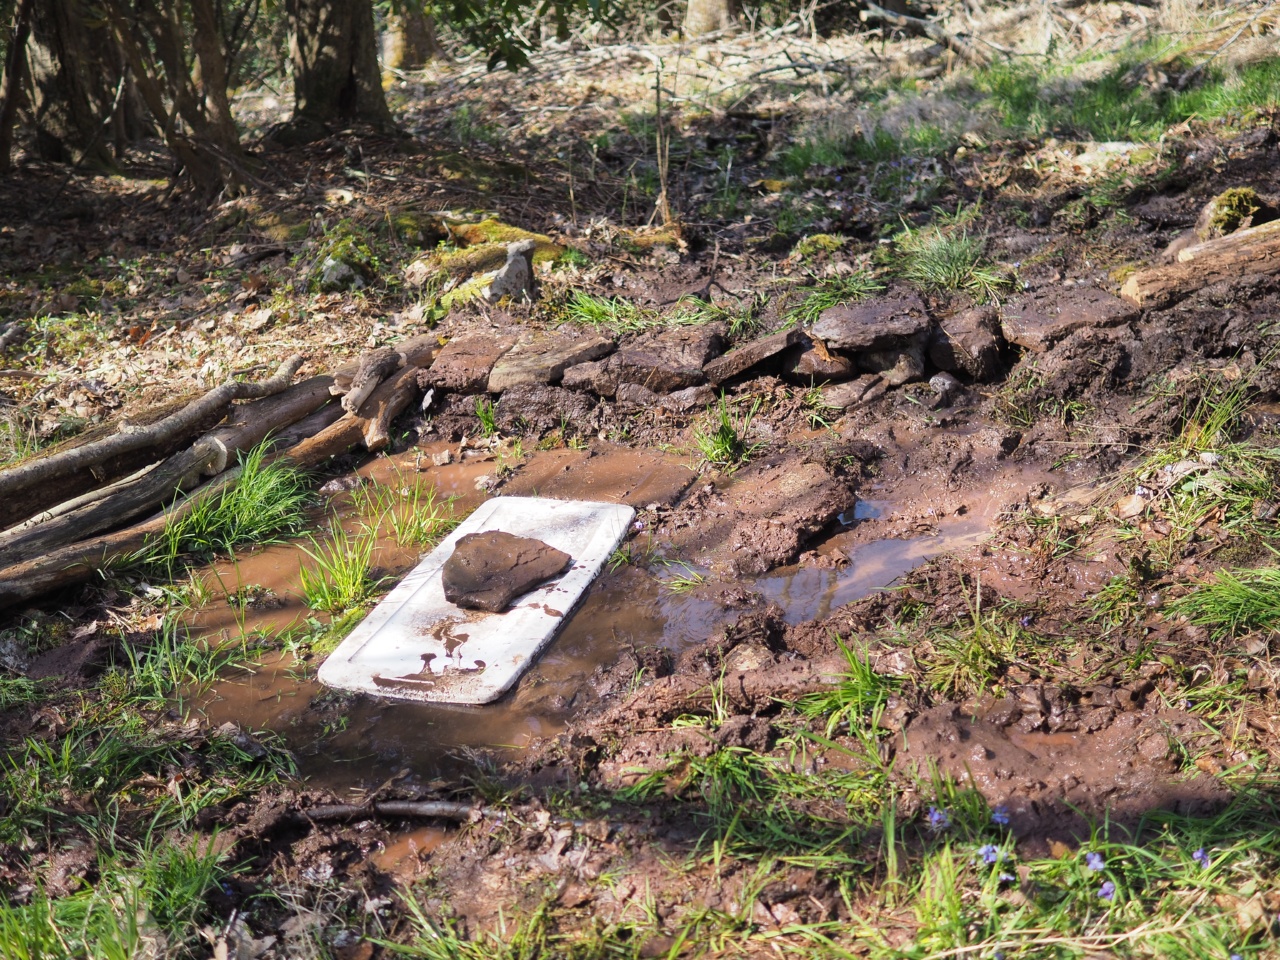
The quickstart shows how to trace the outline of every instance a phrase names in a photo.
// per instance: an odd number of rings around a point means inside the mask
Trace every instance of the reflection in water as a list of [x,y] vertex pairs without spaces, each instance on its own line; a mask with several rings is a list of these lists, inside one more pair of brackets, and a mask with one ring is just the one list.
[[834,610],[883,588],[932,557],[976,544],[986,535],[987,527],[985,520],[973,519],[948,525],[939,535],[903,540],[882,540],[858,545],[848,551],[848,566],[833,570],[804,567],[783,568],[755,582],[755,589],[784,608],[787,622],[793,624],[828,616]]

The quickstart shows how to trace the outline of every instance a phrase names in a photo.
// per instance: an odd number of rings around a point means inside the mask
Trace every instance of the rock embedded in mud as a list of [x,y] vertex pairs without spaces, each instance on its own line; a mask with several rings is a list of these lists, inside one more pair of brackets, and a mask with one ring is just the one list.
[[1035,352],[1044,352],[1056,343],[1071,334],[1081,330],[1117,327],[1138,317],[1138,309],[1132,304],[1111,295],[1095,287],[1076,286],[1071,288],[1047,288],[1018,297],[1001,307],[1001,326],[1005,340]]
[[930,321],[924,304],[918,294],[906,287],[895,287],[885,296],[870,301],[840,305],[824,311],[811,329],[811,334],[831,348],[847,351],[881,351],[905,347],[916,342],[922,343],[930,328]]
[[898,386],[923,378],[925,372],[923,343],[921,339],[900,349],[892,349],[880,351],[867,351],[859,354],[858,359],[859,368],[870,373],[878,374],[888,386]]
[[789,348],[800,344],[807,339],[801,331],[795,328],[773,334],[747,344],[712,360],[703,368],[709,382],[718,386],[776,357]]
[[838,354],[829,353],[824,347],[811,343],[804,343],[788,350],[783,359],[783,373],[788,379],[807,385],[817,382],[843,380],[853,376],[855,369],[853,361],[849,358]]
[[501,531],[487,531],[467,535],[461,538],[443,568],[442,576],[445,598],[459,607],[497,613],[504,611],[512,600],[564,572],[573,560],[569,555],[539,540],[517,536]]
[[431,387],[457,393],[481,393],[487,389],[491,371],[500,358],[514,345],[514,340],[507,337],[474,335],[451,340],[441,351],[427,372],[427,383]]
[[500,393],[515,386],[526,385],[553,385],[560,382],[569,368],[587,362],[597,360],[614,350],[612,341],[598,337],[577,338],[556,334],[544,334],[522,339],[496,361],[488,377],[487,388],[490,393]]
[[999,312],[993,306],[981,306],[966,310],[938,325],[931,338],[929,349],[929,360],[941,370],[965,374],[977,382],[992,382],[1004,374],[1004,367],[1000,354],[1003,341],[1000,335]]
[[659,402],[659,408],[673,412],[684,413],[704,408],[715,401],[716,395],[714,390],[710,386],[702,385],[676,391],[661,398]]
[[656,393],[664,394],[706,383],[704,367],[724,350],[724,324],[714,323],[699,326],[677,327],[638,338],[605,361],[606,375],[616,383],[636,383]]
[[855,380],[822,388],[821,395],[823,404],[828,407],[838,409],[855,409],[883,396],[889,388],[889,384],[878,374],[865,374]]

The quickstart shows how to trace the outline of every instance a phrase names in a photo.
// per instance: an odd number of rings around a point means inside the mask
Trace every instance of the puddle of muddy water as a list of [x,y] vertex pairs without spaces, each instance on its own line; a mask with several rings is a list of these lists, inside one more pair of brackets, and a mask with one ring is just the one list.
[[[475,769],[469,750],[494,751],[500,757],[563,730],[594,673],[615,666],[621,650],[660,647],[675,653],[702,641],[741,612],[716,600],[714,584],[684,592],[671,587],[660,568],[646,572],[627,566],[600,576],[562,631],[508,697],[484,707],[454,707],[356,697],[325,709],[323,703],[334,696],[314,680],[315,663],[299,664],[288,654],[274,654],[253,669],[228,676],[213,686],[200,706],[213,724],[233,721],[248,728],[278,732],[297,757],[300,772],[318,786],[344,790],[355,784],[379,782],[405,769],[422,781]],[[983,498],[964,514],[934,523],[928,536],[880,540],[881,534],[904,532],[890,520],[895,504],[883,499],[861,501],[842,529],[819,546],[820,553],[844,553],[849,563],[837,569],[798,567],[780,569],[748,585],[781,605],[790,623],[819,617],[888,585],[932,556],[970,546],[985,536],[994,512]],[[224,600],[212,602],[190,620],[194,632],[212,639],[258,629],[277,631],[305,623],[309,615],[300,596],[298,569],[303,556],[296,545],[275,545],[207,571],[215,596],[255,583],[273,592],[267,607],[238,610]],[[674,499],[689,481],[684,474],[647,453],[629,467],[620,448],[589,462],[562,452],[534,460],[529,473],[544,494],[569,481],[578,497],[590,494],[578,468],[591,462],[594,484],[604,484],[599,500]],[[383,459],[361,468],[360,474],[393,486],[421,481],[434,485],[440,495],[458,495],[458,515],[464,515],[483,498],[475,490],[475,478],[493,470],[493,462],[466,462],[431,468],[429,459]],[[398,577],[417,563],[418,551],[383,542],[375,559],[382,574]],[[344,526],[357,523],[347,503]]]

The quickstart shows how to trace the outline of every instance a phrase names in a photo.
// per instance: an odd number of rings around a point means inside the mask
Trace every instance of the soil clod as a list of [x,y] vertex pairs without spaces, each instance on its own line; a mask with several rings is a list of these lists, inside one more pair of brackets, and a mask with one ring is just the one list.
[[569,555],[533,538],[520,537],[500,531],[488,531],[463,537],[444,566],[442,574],[446,599],[460,607],[497,613],[506,609],[512,600],[562,573],[573,560]]

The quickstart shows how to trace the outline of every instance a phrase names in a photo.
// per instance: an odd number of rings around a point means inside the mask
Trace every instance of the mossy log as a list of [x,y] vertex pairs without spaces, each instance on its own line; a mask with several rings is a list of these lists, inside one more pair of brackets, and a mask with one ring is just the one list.
[[1140,306],[1158,309],[1167,307],[1210,285],[1247,276],[1280,276],[1280,221],[1274,221],[1188,247],[1180,252],[1177,263],[1140,271],[1130,276],[1121,288],[1121,296]]

